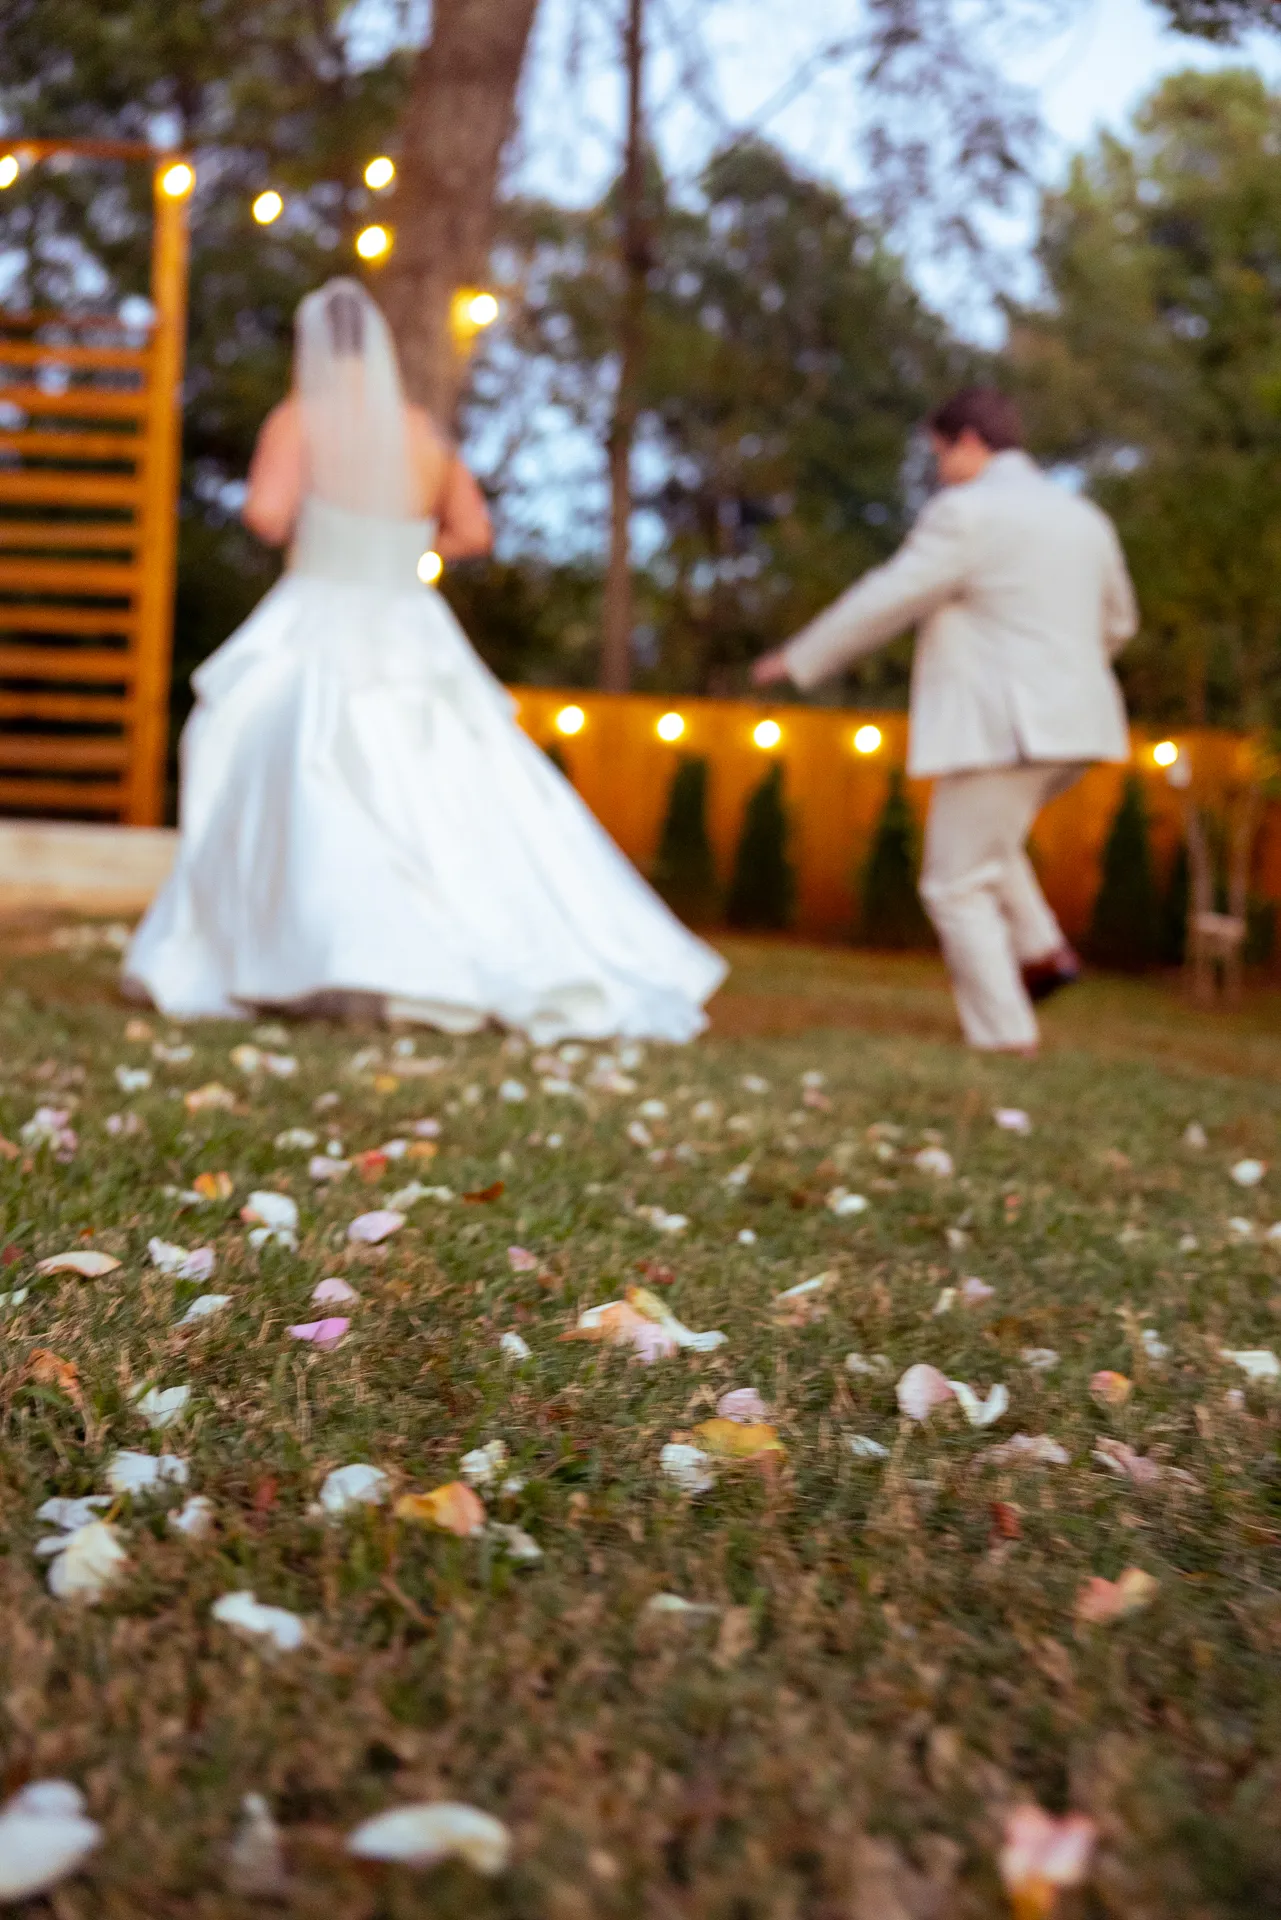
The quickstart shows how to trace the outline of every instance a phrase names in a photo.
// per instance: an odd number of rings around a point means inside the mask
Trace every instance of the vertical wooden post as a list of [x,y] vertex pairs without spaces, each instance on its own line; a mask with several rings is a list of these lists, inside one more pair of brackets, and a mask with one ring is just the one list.
[[155,221],[152,260],[152,299],[155,315],[150,361],[141,511],[141,579],[129,724],[130,749],[126,817],[131,825],[159,825],[163,816],[177,539],[177,505],[187,313],[188,205],[194,174],[181,192],[168,191],[164,183],[183,163],[173,154],[160,160],[154,178]]
[[648,278],[652,262],[652,243],[646,205],[646,157],[644,107],[644,0],[628,0],[623,46],[627,88],[627,133],[622,189],[622,256],[623,280],[619,332],[619,376],[608,446],[610,490],[610,546],[603,604],[603,641],[600,682],[605,691],[626,692],[630,686],[634,601],[631,542],[633,449],[639,412],[644,353]]

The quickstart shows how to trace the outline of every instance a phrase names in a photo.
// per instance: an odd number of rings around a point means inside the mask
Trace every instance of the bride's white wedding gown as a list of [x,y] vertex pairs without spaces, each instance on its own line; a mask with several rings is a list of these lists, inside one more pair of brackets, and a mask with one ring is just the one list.
[[625,859],[544,754],[515,724],[510,697],[480,661],[440,595],[417,581],[416,564],[433,539],[431,523],[358,514],[313,496],[305,502],[287,572],[246,622],[193,676],[198,703],[182,740],[181,844],[174,872],[140,927],[125,961],[126,978],[169,1015],[234,1017],[252,1009],[372,995],[387,1013],[463,1033],[493,1019],[540,1040],[619,1035],[685,1042],[704,1027],[703,1004],[725,975],[722,960],[681,925]]

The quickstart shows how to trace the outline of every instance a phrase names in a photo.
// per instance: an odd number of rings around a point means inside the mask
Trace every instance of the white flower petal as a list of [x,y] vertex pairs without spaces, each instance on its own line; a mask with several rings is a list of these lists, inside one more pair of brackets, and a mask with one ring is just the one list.
[[386,1499],[390,1484],[388,1474],[383,1470],[365,1463],[354,1463],[329,1472],[321,1488],[318,1500],[321,1508],[331,1516],[339,1516],[359,1506],[382,1504]]
[[478,1872],[492,1876],[504,1870],[510,1858],[511,1837],[506,1827],[491,1815],[468,1805],[453,1803],[426,1803],[393,1810],[360,1823],[347,1840],[347,1851],[358,1857],[425,1867],[450,1858],[461,1859]]
[[220,1294],[204,1294],[193,1300],[177,1324],[180,1328],[197,1324],[221,1311],[233,1302],[233,1296]]
[[101,1827],[85,1816],[83,1797],[72,1784],[57,1780],[30,1783],[0,1808],[0,1901],[11,1903],[44,1892],[72,1874],[102,1841]]
[[509,1330],[502,1335],[499,1344],[500,1351],[507,1359],[519,1362],[531,1358],[531,1349],[519,1333]]
[[188,1499],[179,1511],[169,1514],[167,1525],[191,1539],[202,1539],[212,1531],[215,1510],[212,1501],[205,1496],[195,1495]]
[[660,1465],[663,1472],[684,1492],[694,1495],[709,1491],[715,1485],[715,1475],[710,1456],[697,1447],[686,1443],[672,1442],[663,1447],[660,1454]]
[[181,1419],[191,1395],[191,1387],[185,1384],[165,1389],[149,1388],[135,1398],[135,1406],[154,1430],[161,1430]]
[[114,1527],[105,1521],[94,1520],[61,1538],[61,1550],[53,1560],[48,1575],[48,1588],[58,1599],[81,1599],[93,1605],[119,1580],[127,1563],[127,1557]]
[[189,1471],[186,1460],[178,1456],[164,1454],[157,1456],[134,1450],[120,1450],[107,1463],[106,1472],[107,1482],[113,1493],[137,1495],[161,1491],[166,1485],[183,1486],[188,1483]]
[[239,1632],[268,1640],[281,1652],[290,1652],[301,1646],[307,1635],[306,1624],[299,1616],[285,1609],[258,1603],[252,1591],[238,1591],[222,1595],[211,1607],[212,1617]]

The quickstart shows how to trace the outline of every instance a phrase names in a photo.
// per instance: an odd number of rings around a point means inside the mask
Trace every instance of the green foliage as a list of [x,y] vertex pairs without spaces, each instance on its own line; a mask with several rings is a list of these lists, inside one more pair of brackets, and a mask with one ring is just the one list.
[[673,910],[690,925],[708,925],[716,918],[718,903],[717,875],[707,827],[708,761],[701,756],[681,755],[675,768],[652,877],[654,885]]
[[891,772],[885,802],[860,878],[857,937],[862,944],[875,948],[905,950],[934,945],[933,930],[919,898],[920,835],[908,801],[902,769],[895,767]]
[[1045,199],[1040,254],[1051,297],[1044,308],[1015,315],[1011,345],[1040,452],[1082,467],[1098,500],[1115,516],[1134,571],[1144,616],[1144,634],[1122,656],[1121,671],[1133,709],[1159,722],[1259,725],[1281,715],[1281,338],[1276,325],[1276,289],[1281,283],[1281,98],[1250,70],[1178,74],[1164,81],[1139,111],[1129,144],[1108,135],[1074,163],[1067,186]]
[[1190,907],[1190,865],[1186,841],[1180,838],[1169,867],[1161,903],[1161,921],[1158,957],[1164,965],[1181,966],[1186,956],[1187,924]]
[[[657,177],[651,178],[655,263],[650,279],[641,431],[650,483],[638,501],[660,539],[639,586],[640,620],[652,637],[652,655],[639,680],[665,689],[727,693],[745,686],[745,666],[759,650],[786,637],[897,544],[908,522],[902,472],[921,413],[972,361],[921,303],[898,260],[836,190],[807,178],[764,142],[744,140],[713,157],[694,196],[675,202]],[[599,440],[606,431],[601,397],[610,393],[616,322],[616,209],[613,195],[582,213],[522,202],[507,209],[503,246],[523,290],[514,301],[510,340],[521,352],[482,363],[471,404],[477,424],[532,388],[552,393],[565,414]],[[906,651],[900,648],[861,665],[852,677],[862,697],[890,706],[906,703]],[[525,510],[515,488],[502,509],[517,519]],[[529,464],[535,486],[544,485],[542,462]]]
[[775,761],[747,801],[726,904],[726,919],[730,925],[742,929],[783,930],[790,922],[795,900],[796,875],[788,854],[789,823],[784,802],[784,773],[782,763]]
[[1146,809],[1141,782],[1131,774],[1126,781],[1103,853],[1101,883],[1094,905],[1088,941],[1089,956],[1101,965],[1120,970],[1141,970],[1160,958],[1163,917],[1154,875]]

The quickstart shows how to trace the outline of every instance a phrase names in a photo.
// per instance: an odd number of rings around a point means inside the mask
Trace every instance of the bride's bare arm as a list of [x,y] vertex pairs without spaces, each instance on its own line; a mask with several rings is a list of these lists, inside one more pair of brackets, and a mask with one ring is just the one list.
[[454,455],[445,482],[438,511],[437,550],[445,561],[488,554],[493,547],[493,529],[486,501],[476,480],[458,457]]
[[251,532],[268,545],[282,546],[289,540],[298,517],[305,489],[305,453],[297,403],[290,397],[276,407],[267,418],[258,436],[248,478],[248,491],[241,517]]

